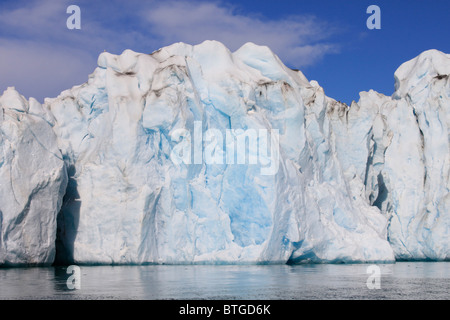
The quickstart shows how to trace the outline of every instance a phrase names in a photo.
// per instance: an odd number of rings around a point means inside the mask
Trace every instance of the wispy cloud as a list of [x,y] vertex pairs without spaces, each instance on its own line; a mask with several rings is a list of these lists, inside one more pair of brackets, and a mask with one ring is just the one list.
[[[128,48],[142,52],[150,52],[168,44],[179,41],[194,44],[213,39],[222,42],[233,51],[248,41],[268,46],[286,62],[299,67],[310,65],[321,59],[324,55],[338,50],[337,44],[328,42],[332,32],[330,26],[316,17],[304,15],[289,16],[282,19],[271,19],[256,12],[244,15],[239,8],[222,2],[189,1],[185,0],[169,1],[145,1],[131,0],[127,1],[47,0],[20,1],[0,3],[0,92],[8,86],[15,86],[24,96],[33,96],[42,101],[45,96],[54,96],[63,90],[87,80],[88,74],[94,70],[98,54],[105,50],[115,53],[119,53]],[[66,25],[67,14],[65,9],[71,4],[78,4],[82,12],[82,30],[67,30]]]
[[272,20],[268,18],[254,15],[250,16],[239,14],[235,8],[217,3],[177,1],[165,1],[155,6],[143,13],[151,27],[151,32],[159,37],[166,43],[181,41],[191,43],[199,43],[208,39],[221,41],[232,50],[236,50],[245,43],[250,41],[260,45],[267,45],[285,61],[301,66],[305,66],[315,62],[323,57],[323,55],[338,50],[338,45],[325,42],[335,28],[311,15],[296,15],[277,20]]
[[[70,88],[75,85],[87,81],[89,75],[93,70],[94,61],[92,61],[92,57],[85,51],[73,48],[69,49],[66,47],[55,44],[40,43],[33,41],[23,41],[19,42],[12,40],[7,40],[1,39],[0,44],[0,90],[3,90],[10,86],[14,86],[22,94],[28,97],[32,96],[40,100],[47,96],[56,96],[63,90]],[[92,63],[85,63],[90,60]]]

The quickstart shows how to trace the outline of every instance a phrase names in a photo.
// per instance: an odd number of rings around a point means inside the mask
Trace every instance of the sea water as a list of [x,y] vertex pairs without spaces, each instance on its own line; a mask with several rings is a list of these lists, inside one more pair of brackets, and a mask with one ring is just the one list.
[[256,265],[158,265],[136,266],[79,266],[78,274],[65,267],[29,268],[8,268],[0,269],[0,299],[49,299],[117,299],[160,300],[164,299],[187,300],[290,300],[365,299],[450,299],[450,262],[398,262],[394,264],[381,264],[377,265],[357,264]]

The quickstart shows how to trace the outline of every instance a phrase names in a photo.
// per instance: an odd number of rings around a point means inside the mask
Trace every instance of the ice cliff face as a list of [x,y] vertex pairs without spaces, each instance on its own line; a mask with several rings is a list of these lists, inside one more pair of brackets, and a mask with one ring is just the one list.
[[55,259],[56,221],[57,215],[60,209],[67,182],[67,174],[60,150],[58,149],[56,137],[51,127],[47,122],[51,117],[36,100],[30,99],[29,103],[12,88],[8,88],[0,98],[0,264],[11,266],[27,264],[51,264]]
[[370,204],[379,208],[385,217],[389,217],[388,238],[398,260],[430,259],[435,260],[450,258],[450,235],[449,231],[450,219],[449,176],[450,89],[449,85],[450,63],[450,56],[432,49],[423,53],[416,58],[403,64],[395,73],[395,92],[392,97],[386,97],[375,92],[361,93],[361,101],[353,104],[346,114],[346,119],[335,117],[334,129],[340,132],[337,143],[338,155],[345,170],[349,170],[349,176],[355,174],[357,179],[364,182],[366,198]]
[[[58,262],[83,263],[220,263],[391,262],[396,259],[448,259],[449,255],[449,89],[449,56],[436,51],[429,51],[400,67],[396,73],[396,92],[391,98],[373,92],[361,93],[361,100],[349,107],[325,96],[323,89],[314,81],[309,82],[300,72],[289,69],[266,47],[247,44],[234,53],[214,40],[195,46],[178,43],[148,55],[127,50],[119,57],[105,52],[100,55],[97,68],[86,83],[63,92],[58,98],[46,100],[43,106],[30,99],[30,104],[41,110],[37,118],[28,110],[22,114],[35,120],[40,133],[51,146],[40,151],[37,166],[0,165],[2,194],[0,205],[2,224],[0,264],[17,254],[4,246],[5,240],[22,245],[7,234],[6,216],[16,219],[8,224],[23,233],[26,228],[20,210],[9,208],[3,194],[14,193],[9,183],[12,169],[21,174],[22,187],[33,188],[27,175],[40,171],[47,182],[38,184],[54,202],[42,197],[39,218],[49,216],[51,223],[36,220],[32,230],[46,230],[53,238],[31,232],[36,248],[42,251],[35,259],[48,263],[54,255],[54,233]],[[17,93],[13,100],[9,89],[0,100],[10,99],[11,103],[28,104]],[[22,141],[26,135],[23,130],[5,135],[2,122],[2,135]],[[33,164],[32,149],[28,145],[23,157]],[[62,201],[62,205],[56,224],[55,218]],[[22,122],[14,120],[15,126],[23,126]],[[33,141],[42,141],[36,133]]]
[[[66,201],[61,213],[61,228],[77,230],[76,236],[67,239],[68,232],[61,232],[61,243],[76,263],[138,263],[153,262],[176,263],[226,262],[349,261],[392,261],[394,257],[385,235],[387,220],[374,208],[348,196],[348,186],[343,176],[332,142],[333,136],[326,113],[328,99],[321,105],[306,106],[301,95],[317,91],[300,73],[287,69],[268,48],[248,44],[233,54],[219,42],[206,42],[198,46],[176,44],[151,55],[137,54],[128,50],[118,57],[105,53],[99,57],[99,66],[87,84],[65,92],[58,98],[46,103],[56,119],[54,129],[69,167],[73,167],[74,196],[67,196],[78,201]],[[249,144],[250,155],[256,156],[267,150],[268,155],[279,155],[273,174],[262,175],[262,169],[273,165],[250,164],[250,159],[241,164],[227,162],[221,151],[231,147],[229,138],[223,143],[200,134],[200,161],[196,161],[196,126],[199,122],[201,132],[216,130],[227,136],[226,130],[232,130],[233,141],[246,133],[263,129],[274,135],[278,132],[279,147],[262,150],[252,147],[262,145],[260,136]],[[185,139],[193,153],[185,163],[174,161],[173,150]],[[186,128],[192,134],[178,137],[177,130]],[[216,163],[207,162],[207,155],[218,156]]]

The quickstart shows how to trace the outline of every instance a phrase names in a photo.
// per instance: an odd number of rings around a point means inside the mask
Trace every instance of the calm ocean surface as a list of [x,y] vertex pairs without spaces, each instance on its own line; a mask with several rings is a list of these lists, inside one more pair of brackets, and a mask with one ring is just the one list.
[[0,299],[135,299],[158,300],[162,299],[191,300],[211,299],[216,300],[247,300],[360,299],[450,299],[450,262],[400,262],[395,264],[377,265],[381,271],[379,279],[380,289],[369,289],[367,285],[368,279],[373,274],[367,273],[369,265],[360,264],[352,265],[316,265],[206,266],[202,265],[192,266],[81,266],[79,279],[80,289],[71,291],[66,284],[71,274],[67,274],[67,267],[0,269]]

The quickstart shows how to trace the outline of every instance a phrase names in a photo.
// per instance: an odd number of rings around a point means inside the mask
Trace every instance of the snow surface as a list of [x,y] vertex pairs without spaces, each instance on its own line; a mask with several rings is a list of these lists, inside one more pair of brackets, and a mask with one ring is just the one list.
[[[287,68],[269,48],[249,43],[233,53],[217,41],[208,41],[196,46],[177,43],[148,55],[126,50],[120,56],[102,52],[98,59],[98,66],[86,83],[63,92],[57,98],[47,99],[42,106],[33,99],[29,102],[9,88],[0,99],[0,106],[10,114],[20,115],[35,125],[32,137],[22,128],[27,122],[5,117],[1,118],[2,159],[9,159],[5,154],[12,154],[28,164],[0,161],[0,180],[2,191],[0,203],[0,261],[49,263],[55,255],[55,242],[58,262],[121,264],[164,263],[231,263],[392,262],[396,259],[449,259],[449,97],[450,56],[433,49],[402,65],[395,74],[396,91],[391,98],[372,91],[361,93],[360,101],[349,107],[328,97],[316,81],[308,81],[302,73]],[[17,209],[11,197],[17,190],[9,183],[16,179],[25,191],[25,199],[36,199],[38,219],[32,227],[23,221],[23,204]],[[260,135],[249,142],[245,164],[239,164],[225,156],[236,140],[245,139],[248,132],[267,132],[271,136],[266,140]],[[34,244],[33,250],[17,251],[29,238]],[[210,133],[221,133],[224,141],[213,139]],[[7,124],[19,128],[9,134],[6,130]],[[18,143],[27,140],[25,150]],[[21,238],[10,232],[17,229]],[[18,142],[10,146],[8,138]],[[224,160],[212,163],[209,158]],[[174,162],[174,154],[181,156]],[[42,141],[50,145],[43,148]]]

